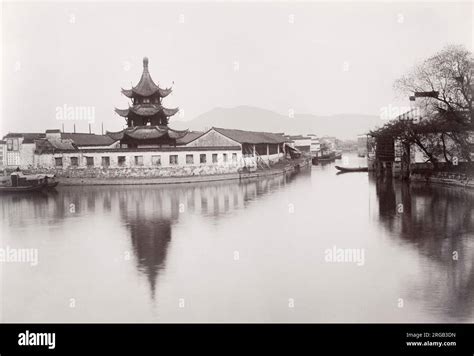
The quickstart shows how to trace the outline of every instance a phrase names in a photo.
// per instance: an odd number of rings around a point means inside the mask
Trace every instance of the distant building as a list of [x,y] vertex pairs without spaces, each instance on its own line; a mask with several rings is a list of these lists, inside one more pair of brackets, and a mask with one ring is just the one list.
[[311,137],[307,136],[299,135],[286,135],[288,136],[284,136],[289,140],[289,144],[293,147],[296,148],[301,151],[309,153],[311,149]]
[[319,138],[314,134],[308,134],[308,137],[310,137],[311,141],[310,151],[311,157],[316,157],[320,156],[321,150],[321,143]]
[[331,151],[335,151],[337,147],[337,139],[336,137],[324,136],[320,138],[320,142],[325,144],[326,148]]
[[367,155],[367,141],[368,139],[366,134],[362,134],[364,135],[358,135],[357,140],[357,148],[358,156],[361,157],[366,157]]

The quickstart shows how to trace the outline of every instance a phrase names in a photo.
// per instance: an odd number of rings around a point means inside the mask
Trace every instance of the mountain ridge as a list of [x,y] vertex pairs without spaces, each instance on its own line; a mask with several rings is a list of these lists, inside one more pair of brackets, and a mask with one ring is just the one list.
[[293,117],[281,114],[268,109],[245,105],[241,105],[234,107],[216,107],[204,113],[189,121],[174,121],[173,128],[179,129],[187,129],[201,131],[214,127],[218,127],[254,131],[279,132],[284,132],[287,134],[308,134],[312,133],[321,136],[334,136],[343,139],[355,139],[358,135],[366,133],[377,126],[382,126],[383,122],[377,115],[354,114],[346,113],[330,115],[317,115],[306,113],[299,114],[295,113]]

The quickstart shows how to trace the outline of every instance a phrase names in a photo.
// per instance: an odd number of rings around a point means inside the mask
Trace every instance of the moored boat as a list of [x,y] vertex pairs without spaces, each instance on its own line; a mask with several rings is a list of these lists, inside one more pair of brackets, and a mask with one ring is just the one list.
[[44,183],[40,185],[22,186],[13,186],[9,185],[5,186],[0,186],[0,193],[14,193],[31,192],[40,191],[46,187],[46,183]]
[[1,179],[0,192],[9,193],[29,192],[38,191],[45,189],[52,189],[56,187],[60,182],[55,181],[55,174],[40,174],[26,175],[19,171],[12,173],[8,179]]
[[368,172],[368,167],[341,167],[336,165],[335,168],[339,170],[341,173],[358,172]]

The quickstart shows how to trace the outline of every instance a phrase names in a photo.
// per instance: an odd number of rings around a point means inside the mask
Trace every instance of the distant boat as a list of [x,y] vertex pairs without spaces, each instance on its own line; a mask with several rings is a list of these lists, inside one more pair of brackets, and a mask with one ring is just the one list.
[[341,174],[342,173],[359,172],[368,172],[368,167],[351,167],[353,168],[347,167],[341,167],[336,165],[335,168],[339,170]]
[[320,156],[313,157],[312,162],[313,160],[313,164],[317,164],[319,162],[331,162],[335,160],[336,158],[336,152],[334,151],[323,151]]

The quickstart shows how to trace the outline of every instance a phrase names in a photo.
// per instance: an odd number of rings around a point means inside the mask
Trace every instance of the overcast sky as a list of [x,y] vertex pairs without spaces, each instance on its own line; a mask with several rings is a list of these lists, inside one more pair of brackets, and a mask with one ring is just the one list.
[[[322,115],[343,113],[378,114],[383,106],[407,104],[406,98],[398,98],[392,87],[393,81],[416,63],[451,43],[462,44],[472,51],[472,4],[468,3],[275,3],[140,3],[131,2],[109,3],[2,3],[2,113],[0,131],[1,136],[10,131],[41,132],[49,128],[60,128],[63,122],[67,131],[72,131],[72,121],[61,121],[56,116],[58,106],[93,108],[95,116],[94,131],[100,132],[101,122],[109,131],[123,128],[124,120],[113,112],[114,107],[127,108],[128,102],[119,89],[136,85],[142,72],[142,57],[148,56],[151,75],[164,88],[173,85],[174,93],[164,100],[165,106],[184,108],[184,117],[172,120],[189,120],[213,108],[252,105],[285,114],[289,111]],[[86,131],[88,125],[85,120],[76,123],[77,131]]]

